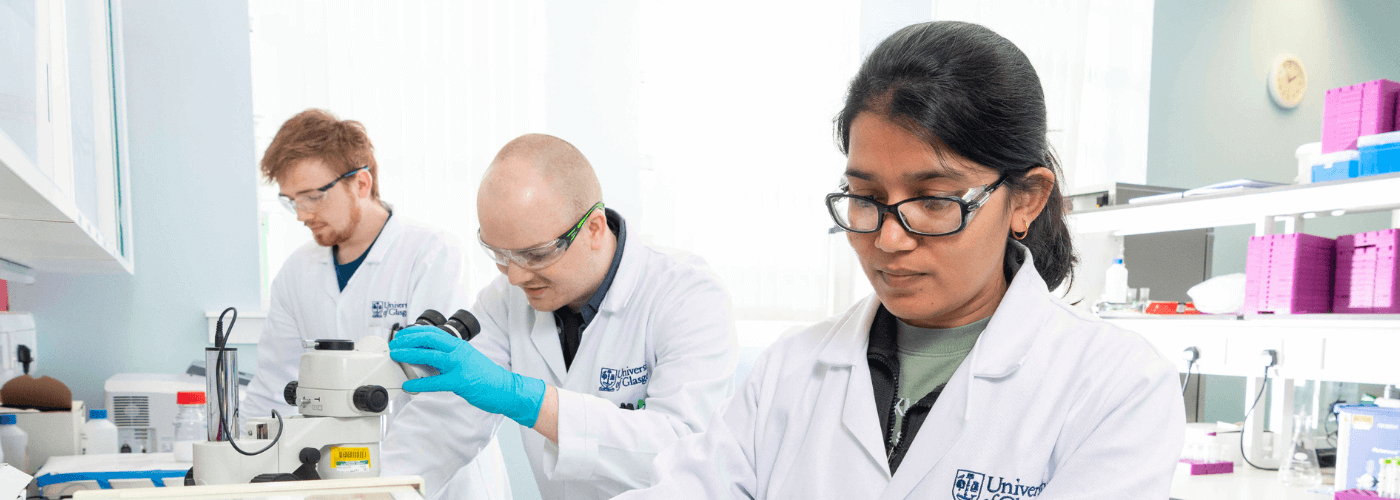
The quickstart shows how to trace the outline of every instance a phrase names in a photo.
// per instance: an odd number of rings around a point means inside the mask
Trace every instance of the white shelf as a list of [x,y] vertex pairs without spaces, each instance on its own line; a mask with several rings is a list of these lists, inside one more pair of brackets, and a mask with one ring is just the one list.
[[1283,186],[1193,197],[1139,205],[1118,205],[1081,211],[1069,214],[1070,226],[1075,233],[1110,233],[1119,236],[1259,223],[1270,217],[1312,214],[1326,216],[1337,210],[1345,210],[1348,214],[1400,209],[1400,174],[1382,175],[1309,184]]
[[[32,282],[32,271],[115,273],[120,272],[131,273],[133,268],[131,259],[123,256],[117,244],[106,239],[96,225],[84,217],[72,200],[60,195],[53,195],[54,188],[29,165],[9,165],[0,160],[0,258],[26,267]],[[10,269],[18,274],[26,274],[24,269]]]
[[1400,337],[1400,315],[1362,315],[1319,314],[1278,316],[1219,316],[1120,318],[1107,319],[1111,323],[1143,335],[1168,358],[1176,362],[1179,372],[1188,369],[1180,353],[1192,345],[1200,350],[1201,357],[1192,373],[1254,377],[1261,377],[1263,370],[1259,354],[1266,349],[1275,349],[1281,356],[1275,376],[1290,379],[1386,384],[1400,384],[1400,370],[1396,369],[1396,355],[1391,347]]

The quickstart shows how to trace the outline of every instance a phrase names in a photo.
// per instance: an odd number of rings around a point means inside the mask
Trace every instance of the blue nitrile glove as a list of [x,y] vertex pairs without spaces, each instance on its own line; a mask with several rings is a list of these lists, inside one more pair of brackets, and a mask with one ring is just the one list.
[[481,410],[505,416],[528,428],[533,428],[544,399],[546,388],[542,380],[513,373],[496,364],[468,343],[435,327],[418,325],[398,331],[389,345],[392,359],[399,362],[432,366],[440,371],[440,375],[410,380],[403,384],[403,390],[411,392],[451,391]]

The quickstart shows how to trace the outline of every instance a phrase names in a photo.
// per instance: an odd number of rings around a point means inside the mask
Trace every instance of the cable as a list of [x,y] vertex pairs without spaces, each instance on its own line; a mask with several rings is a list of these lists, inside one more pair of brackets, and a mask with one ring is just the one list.
[[1186,373],[1186,376],[1182,384],[1182,392],[1183,398],[1190,384],[1191,370],[1193,369],[1195,361],[1191,360],[1192,361],[1188,361],[1188,369]]
[[[278,423],[278,431],[270,443],[262,449],[251,453],[242,449],[237,445],[233,434],[229,430],[225,416],[227,412],[227,377],[222,375],[226,373],[224,362],[224,351],[227,340],[237,319],[237,310],[233,307],[229,307],[221,313],[216,325],[215,346],[219,353],[217,357],[216,367],[213,374],[216,378],[216,386],[219,414],[219,436],[228,438],[228,443],[239,453],[246,456],[254,456],[266,452],[278,443],[284,427],[280,413],[275,409],[270,412]],[[234,313],[226,331],[223,327],[223,317],[230,312]]]
[[1249,460],[1245,451],[1244,444],[1244,437],[1247,431],[1245,430],[1248,419],[1257,405],[1263,394],[1269,378],[1268,373],[1268,366],[1264,370],[1264,380],[1260,383],[1260,388],[1255,400],[1246,414],[1242,423],[1240,442],[1240,446],[1241,456],[1248,465],[1257,469],[1267,471],[1277,471],[1277,468],[1267,468],[1258,466]]

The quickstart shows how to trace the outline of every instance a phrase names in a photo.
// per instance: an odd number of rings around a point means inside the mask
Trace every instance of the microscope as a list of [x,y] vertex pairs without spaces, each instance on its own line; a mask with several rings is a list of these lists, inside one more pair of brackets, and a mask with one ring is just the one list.
[[[390,403],[401,393],[404,381],[438,374],[430,367],[397,363],[391,359],[387,342],[383,337],[367,336],[357,341],[325,339],[308,342],[313,350],[301,355],[298,380],[290,382],[284,389],[284,401],[298,408],[299,415],[282,418],[275,410],[271,418],[249,418],[247,426],[252,435],[228,439],[230,428],[237,428],[237,383],[229,384],[222,373],[237,374],[235,352],[223,347],[221,332],[216,334],[215,358],[207,366],[217,367],[211,374],[210,428],[209,441],[194,443],[194,466],[186,479],[187,485],[233,484],[255,482],[379,477],[380,467],[381,417],[388,412]],[[432,310],[425,311],[414,324],[434,326],[468,341],[480,331],[480,325],[470,313],[461,309],[449,319]]]

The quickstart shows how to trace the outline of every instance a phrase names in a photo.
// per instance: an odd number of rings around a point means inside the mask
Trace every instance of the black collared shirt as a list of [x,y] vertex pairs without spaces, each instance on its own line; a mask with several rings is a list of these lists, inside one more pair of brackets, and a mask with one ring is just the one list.
[[567,371],[581,342],[581,334],[596,316],[618,270],[622,257],[626,239],[625,222],[621,215],[612,209],[604,208],[609,229],[616,235],[617,243],[608,272],[595,292],[579,311],[574,311],[568,304],[553,312],[559,332],[565,363]]

